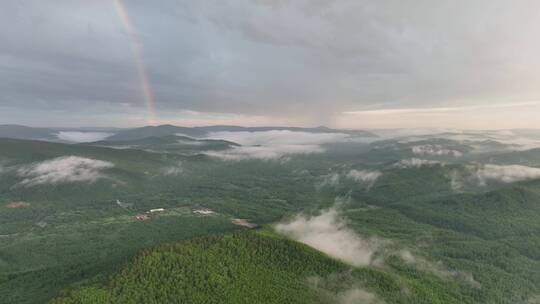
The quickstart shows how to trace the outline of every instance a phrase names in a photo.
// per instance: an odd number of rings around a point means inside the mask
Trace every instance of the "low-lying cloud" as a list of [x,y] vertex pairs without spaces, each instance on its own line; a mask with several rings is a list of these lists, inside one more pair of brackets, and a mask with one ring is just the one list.
[[491,182],[495,182],[510,183],[536,179],[540,179],[540,168],[517,165],[506,165],[484,164],[476,164],[474,165],[469,165],[463,170],[453,170],[449,175],[451,189],[457,192],[461,192],[465,186],[469,184],[481,186],[486,186]]
[[114,134],[113,133],[99,132],[90,132],[68,131],[62,131],[57,134],[57,136],[59,139],[71,142],[79,143],[86,142],[93,142],[102,140]]
[[26,187],[44,184],[56,184],[68,182],[94,182],[99,179],[106,177],[102,174],[102,170],[115,166],[110,162],[74,156],[68,156],[66,157],[61,157],[22,167],[17,170],[18,176],[26,178],[16,185]]
[[246,131],[236,132],[213,132],[208,135],[208,138],[215,139],[223,139],[247,146],[266,145],[318,145],[326,143],[345,141],[349,136],[348,134],[340,133],[314,133],[297,131],[281,130],[271,130],[269,131],[262,131],[250,132]]
[[[347,272],[344,273],[334,274],[324,278],[318,276],[314,277],[310,277],[307,279],[309,287],[317,290],[322,293],[326,297],[333,300],[332,303],[341,304],[356,304],[360,303],[365,304],[383,304],[384,302],[375,294],[365,289],[362,284],[355,279]],[[344,289],[337,291],[335,290],[336,285]]]
[[405,159],[400,161],[395,164],[395,167],[402,168],[402,169],[411,168],[418,168],[426,166],[430,166],[441,165],[442,163],[438,161],[420,159],[416,158],[413,158],[409,159]]
[[[184,145],[199,146],[204,145],[204,141],[192,140],[185,140],[181,139],[176,142],[179,144]],[[178,134],[175,135],[181,136],[185,136],[178,133]]]
[[357,170],[353,169],[348,172],[346,176],[347,178],[367,185],[369,189],[371,187],[372,187],[377,180],[379,178],[382,176],[382,172],[378,171],[361,170]]
[[162,168],[161,171],[162,175],[169,176],[177,176],[182,174],[184,170],[183,167],[182,162],[178,162],[177,164],[170,166]]
[[540,178],[540,168],[531,167],[518,165],[500,165],[486,164],[477,169],[474,175],[478,180],[481,185],[485,185],[489,181],[498,181],[506,183],[509,183],[527,180]]
[[315,185],[316,189],[320,190],[325,187],[336,187],[340,184],[341,178],[339,173],[330,173],[319,177],[321,178],[320,182]]
[[[480,283],[476,281],[471,273],[447,268],[440,262],[433,263],[421,257],[416,257],[408,250],[398,246],[389,240],[374,238],[367,239],[358,235],[355,231],[348,227],[345,219],[339,215],[339,207],[334,207],[322,211],[319,215],[309,216],[302,214],[296,216],[292,220],[275,225],[276,231],[297,241],[305,244],[353,266],[361,266],[384,267],[385,259],[392,256],[401,258],[405,264],[413,266],[421,271],[432,274],[444,280],[453,279],[477,288],[481,288]],[[360,288],[353,288],[342,294],[342,303],[360,303],[361,296],[365,296],[366,303],[379,303],[377,298],[372,294]],[[311,282],[317,285],[321,284],[320,279],[316,278]],[[356,299],[356,302],[346,302],[350,299]],[[340,205],[339,201],[336,206]]]
[[352,229],[348,228],[344,219],[340,217],[336,208],[330,208],[315,216],[300,215],[296,216],[293,220],[285,223],[280,223],[275,226],[276,231],[314,248],[340,260],[355,266],[363,266],[372,264],[373,256],[378,246],[377,240],[367,240],[357,235]]
[[315,145],[281,145],[279,146],[246,146],[234,147],[230,149],[222,151],[205,151],[206,155],[224,160],[233,161],[238,161],[250,159],[255,159],[270,160],[283,159],[288,155],[304,155],[316,153],[321,153],[325,151],[322,147]]
[[460,151],[448,149],[445,148],[440,145],[432,145],[429,144],[425,145],[421,145],[413,146],[411,149],[414,154],[422,156],[447,156],[460,157],[463,155]]
[[471,152],[476,153],[485,153],[507,151],[522,151],[536,148],[540,148],[540,132],[529,130],[504,130],[476,131],[470,130],[466,131],[454,130],[447,130],[446,132],[436,133],[419,136],[407,137],[401,138],[400,142],[403,143],[429,139],[442,138],[454,141],[468,146],[473,149]]
[[262,159],[266,160],[281,159],[288,155],[296,155],[317,153],[321,153],[326,150],[321,146],[328,143],[345,141],[350,135],[339,133],[318,133],[300,132],[284,130],[273,130],[271,131],[249,132],[214,132],[209,134],[208,138],[215,139],[223,139],[237,143],[243,146],[223,151],[208,151],[204,154],[222,159],[235,161],[247,159]]
[[440,278],[445,280],[452,279],[465,283],[473,287],[477,288],[481,288],[481,284],[475,280],[473,275],[471,273],[457,270],[451,270],[444,266],[442,262],[433,263],[423,258],[414,256],[409,250],[402,250],[398,252],[399,257],[407,264],[413,266],[418,269],[422,271],[430,273]]

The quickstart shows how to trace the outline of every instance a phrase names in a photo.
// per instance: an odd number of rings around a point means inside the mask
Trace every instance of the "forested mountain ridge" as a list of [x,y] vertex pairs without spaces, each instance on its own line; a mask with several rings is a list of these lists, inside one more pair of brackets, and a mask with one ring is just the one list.
[[456,285],[428,275],[429,279],[421,278],[398,261],[393,261],[396,273],[380,268],[355,268],[327,256],[305,245],[275,235],[267,230],[253,232],[247,231],[162,245],[142,253],[108,281],[72,290],[65,295],[51,302],[52,304],[93,303],[274,303],[386,303],[475,303],[472,296],[465,297],[458,294]]
[[[438,139],[387,140],[370,142],[346,140],[341,136],[282,132],[267,134],[245,134],[250,140],[255,136],[261,144],[234,146],[224,151],[246,153],[237,158],[223,158],[207,152],[202,140],[173,135],[134,140],[128,149],[101,146],[104,142],[85,144],[66,144],[32,140],[0,139],[0,292],[7,303],[43,303],[59,296],[78,293],[79,287],[99,289],[101,294],[110,294],[108,282],[115,282],[125,268],[134,271],[133,258],[154,252],[161,257],[162,243],[195,246],[192,252],[203,259],[181,258],[195,265],[188,276],[196,277],[198,267],[215,264],[201,281],[201,287],[224,274],[218,256],[236,255],[235,246],[246,250],[242,264],[247,265],[266,257],[258,244],[288,248],[276,253],[283,262],[270,267],[279,280],[273,281],[270,273],[260,284],[270,286],[274,285],[286,295],[294,293],[280,284],[280,280],[305,289],[306,299],[315,294],[316,299],[339,298],[354,294],[389,303],[533,303],[540,292],[540,266],[538,240],[540,205],[540,180],[537,150],[508,151],[508,147],[477,151],[475,142]],[[263,229],[248,233],[251,237],[231,237],[241,224],[278,225],[299,217],[298,227],[326,214],[326,210],[335,210],[339,219],[329,225],[367,242],[373,259],[355,267],[345,263],[329,249],[341,248],[350,241],[314,225],[307,230],[319,233],[308,238],[332,246],[302,245],[292,240],[307,244],[305,239],[291,234],[289,240]],[[300,273],[288,262],[289,250],[307,250],[303,255],[310,263],[316,255],[343,266],[327,272]],[[145,273],[158,269],[165,271],[148,278],[157,285],[178,284],[159,280],[177,267],[177,262],[146,268]],[[145,277],[139,274],[124,278],[127,284]],[[204,256],[215,244],[224,250]],[[222,284],[217,294],[231,292]],[[249,273],[264,272],[252,266]],[[235,275],[225,281],[236,284]],[[183,256],[185,252],[174,252],[174,257]],[[229,260],[234,269],[243,269]],[[258,300],[257,294],[245,293]],[[247,281],[257,281],[247,274]],[[337,286],[336,280],[348,283]]]

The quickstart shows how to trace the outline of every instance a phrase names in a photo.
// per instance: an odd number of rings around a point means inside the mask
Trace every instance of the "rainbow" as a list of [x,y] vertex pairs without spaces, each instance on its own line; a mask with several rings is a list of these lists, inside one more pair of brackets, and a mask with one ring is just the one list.
[[123,0],[113,0],[117,11],[124,26],[129,40],[135,61],[140,83],[145,102],[149,113],[149,124],[155,124],[156,122],[155,98],[149,79],[148,73],[145,65],[143,61],[143,57],[142,48],[128,12]]

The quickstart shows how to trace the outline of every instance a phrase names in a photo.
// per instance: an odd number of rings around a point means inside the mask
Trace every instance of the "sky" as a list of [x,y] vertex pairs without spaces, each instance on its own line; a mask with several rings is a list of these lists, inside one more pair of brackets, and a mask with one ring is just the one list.
[[473,129],[540,128],[540,1],[536,0],[382,0],[374,1],[352,0],[207,0],[203,1],[181,0],[51,0],[6,0],[0,2],[0,123],[13,123],[34,126],[107,126],[126,127],[168,123],[185,126],[223,124],[254,126],[261,125],[327,126],[341,128],[448,128]]

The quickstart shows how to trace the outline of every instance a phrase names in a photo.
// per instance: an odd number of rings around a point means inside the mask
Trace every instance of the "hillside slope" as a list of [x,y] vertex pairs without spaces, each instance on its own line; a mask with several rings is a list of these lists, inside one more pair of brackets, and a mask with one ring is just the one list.
[[52,304],[91,303],[275,303],[382,303],[426,303],[472,303],[471,300],[454,293],[453,284],[444,284],[433,277],[428,277],[431,281],[387,273],[381,269],[369,268],[352,268],[302,244],[275,235],[271,232],[263,230],[254,232],[240,232],[219,236],[203,238],[163,245],[143,253],[105,284],[96,284],[74,290],[55,300]]

